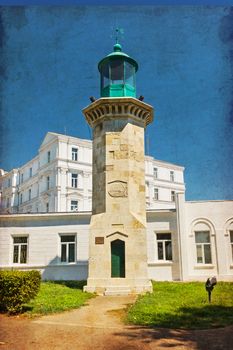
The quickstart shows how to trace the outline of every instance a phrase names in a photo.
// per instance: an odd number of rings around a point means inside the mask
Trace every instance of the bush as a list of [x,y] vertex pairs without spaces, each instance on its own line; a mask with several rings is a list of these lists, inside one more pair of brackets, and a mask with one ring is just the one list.
[[0,308],[2,311],[6,311],[10,313],[17,313],[21,312],[23,308],[23,304],[34,298],[37,294],[40,288],[41,276],[39,272],[33,270],[25,272],[21,271],[0,271]]

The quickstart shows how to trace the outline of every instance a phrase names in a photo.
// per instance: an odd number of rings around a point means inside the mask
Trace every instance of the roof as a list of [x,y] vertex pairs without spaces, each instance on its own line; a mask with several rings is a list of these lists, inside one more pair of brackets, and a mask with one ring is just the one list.
[[130,63],[134,66],[135,66],[136,72],[138,69],[138,63],[132,58],[128,55],[126,53],[122,52],[122,48],[120,44],[118,44],[118,43],[114,45],[114,51],[109,54],[106,56],[99,62],[98,66],[99,72],[101,67],[101,66],[109,61],[110,61],[113,59],[121,58]]

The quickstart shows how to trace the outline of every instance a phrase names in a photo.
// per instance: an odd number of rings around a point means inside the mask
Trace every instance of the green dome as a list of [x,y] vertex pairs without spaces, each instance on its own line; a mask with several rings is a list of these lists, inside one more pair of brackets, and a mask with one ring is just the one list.
[[114,46],[114,50],[115,52],[118,51],[122,51],[122,48],[120,44],[118,43],[117,42]]
[[106,63],[110,60],[115,59],[122,57],[122,58],[130,63],[135,67],[135,71],[139,70],[138,69],[138,63],[132,58],[128,55],[126,53],[122,52],[122,46],[118,43],[116,43],[113,48],[114,51],[109,54],[100,61],[98,65],[98,69],[99,71],[101,70],[101,66]]

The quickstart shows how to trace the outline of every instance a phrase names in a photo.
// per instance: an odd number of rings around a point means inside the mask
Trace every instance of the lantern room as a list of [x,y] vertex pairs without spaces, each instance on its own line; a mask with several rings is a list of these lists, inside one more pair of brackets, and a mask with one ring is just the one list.
[[98,67],[101,77],[101,97],[136,97],[136,72],[138,69],[138,65],[136,61],[122,51],[121,45],[117,42],[114,46],[114,51],[107,56],[99,62]]

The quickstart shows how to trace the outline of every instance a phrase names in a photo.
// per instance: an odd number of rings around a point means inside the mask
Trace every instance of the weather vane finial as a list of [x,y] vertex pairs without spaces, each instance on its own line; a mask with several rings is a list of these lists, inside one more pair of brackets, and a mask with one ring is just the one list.
[[123,28],[116,28],[115,30],[116,34],[115,41],[116,39],[116,44],[119,44],[119,37],[123,35],[124,33],[124,32]]

